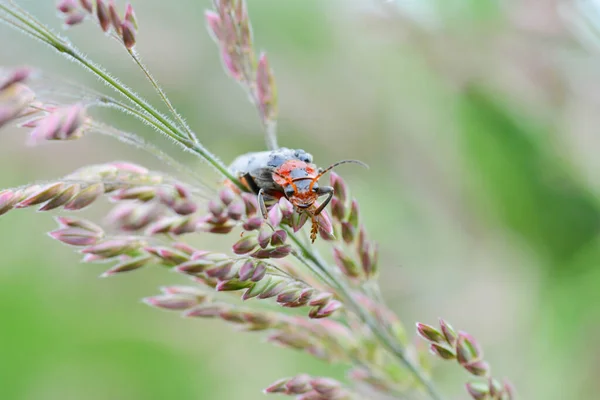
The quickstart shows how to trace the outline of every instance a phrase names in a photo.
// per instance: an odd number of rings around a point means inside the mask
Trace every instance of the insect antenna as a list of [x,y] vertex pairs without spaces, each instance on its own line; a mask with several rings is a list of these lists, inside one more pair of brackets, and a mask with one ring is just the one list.
[[350,163],[358,164],[368,169],[369,167],[367,164],[361,161],[357,160],[350,159],[348,160],[342,160],[335,163],[331,165],[322,171],[314,178],[313,177],[313,182],[315,182],[319,180],[322,176],[336,167],[343,164]]

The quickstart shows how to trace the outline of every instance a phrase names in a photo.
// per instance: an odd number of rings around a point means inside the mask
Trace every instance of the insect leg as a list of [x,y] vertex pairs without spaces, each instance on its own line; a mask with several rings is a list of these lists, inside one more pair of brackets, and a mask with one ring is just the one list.
[[267,219],[268,215],[268,213],[264,198],[265,192],[264,194],[264,189],[261,188],[258,192],[258,201],[261,212],[262,215],[264,219]]
[[319,196],[323,195],[327,195],[327,197],[323,203],[317,208],[314,214],[315,215],[319,215],[323,210],[329,203],[334,195],[334,191],[333,187],[327,186],[323,186],[325,187],[319,187],[317,191],[317,192]]

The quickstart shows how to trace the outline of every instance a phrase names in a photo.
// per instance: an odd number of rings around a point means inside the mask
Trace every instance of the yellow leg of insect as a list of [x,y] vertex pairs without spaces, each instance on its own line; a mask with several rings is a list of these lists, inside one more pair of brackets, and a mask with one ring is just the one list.
[[312,222],[311,229],[311,233],[310,237],[311,239],[311,243],[314,243],[317,237],[318,230],[319,228],[318,224],[317,219],[315,216],[311,216],[311,224]]

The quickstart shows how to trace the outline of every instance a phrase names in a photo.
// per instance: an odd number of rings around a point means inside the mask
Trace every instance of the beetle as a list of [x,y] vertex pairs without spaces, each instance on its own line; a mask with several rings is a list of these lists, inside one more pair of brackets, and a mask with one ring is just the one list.
[[[249,190],[257,195],[262,214],[266,219],[267,213],[266,203],[275,201],[285,196],[298,212],[307,212],[311,217],[313,224],[313,232],[310,238],[314,241],[316,237],[316,218],[325,208],[333,198],[334,190],[332,186],[320,186],[317,181],[325,174],[339,165],[346,163],[356,163],[367,167],[363,162],[356,160],[343,160],[335,163],[324,169],[319,168],[314,164],[312,155],[301,149],[280,148],[275,150],[249,153],[237,157],[232,163],[229,169]],[[320,205],[316,206],[316,200],[322,196],[328,196]]]

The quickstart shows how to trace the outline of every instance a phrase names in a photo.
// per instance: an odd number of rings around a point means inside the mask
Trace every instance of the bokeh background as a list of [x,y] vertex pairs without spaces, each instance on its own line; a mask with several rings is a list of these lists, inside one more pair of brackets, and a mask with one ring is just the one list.
[[[480,339],[495,375],[511,377],[522,399],[596,399],[600,390],[600,252],[600,155],[600,2],[547,0],[493,1],[469,0],[352,0],[248,0],[257,46],[268,51],[276,75],[280,100],[279,144],[307,149],[322,166],[343,158],[359,158],[372,166],[368,171],[348,166],[341,170],[360,202],[366,225],[382,246],[381,267],[383,294],[410,330],[416,321],[433,323],[441,316]],[[185,281],[157,267],[108,279],[97,279],[103,267],[78,264],[79,256],[43,234],[55,227],[50,215],[23,209],[0,217],[0,398],[13,400],[92,399],[262,399],[261,389],[278,378],[302,372],[343,378],[344,366],[329,366],[294,351],[272,348],[257,335],[236,333],[220,322],[188,320],[144,306],[138,299],[157,293],[157,286]],[[141,24],[137,47],[158,80],[205,144],[227,161],[244,152],[265,148],[256,113],[238,86],[226,77],[204,27],[203,14],[210,1],[133,1]],[[25,130],[4,129],[0,141],[0,188],[61,176],[87,163],[127,159],[160,169],[146,154],[97,135],[74,142],[27,148]],[[53,76],[103,90],[95,79],[44,46],[0,25],[0,66],[35,65]],[[68,32],[78,46],[138,91],[155,99],[138,71],[119,47],[89,23]],[[448,398],[465,399],[463,384],[467,377],[451,364],[438,363],[434,372]],[[56,29],[61,29],[52,0],[24,0],[20,3]],[[146,128],[119,115],[104,114],[111,123],[169,146]],[[219,178],[195,159],[171,149],[171,153],[210,183]]]

